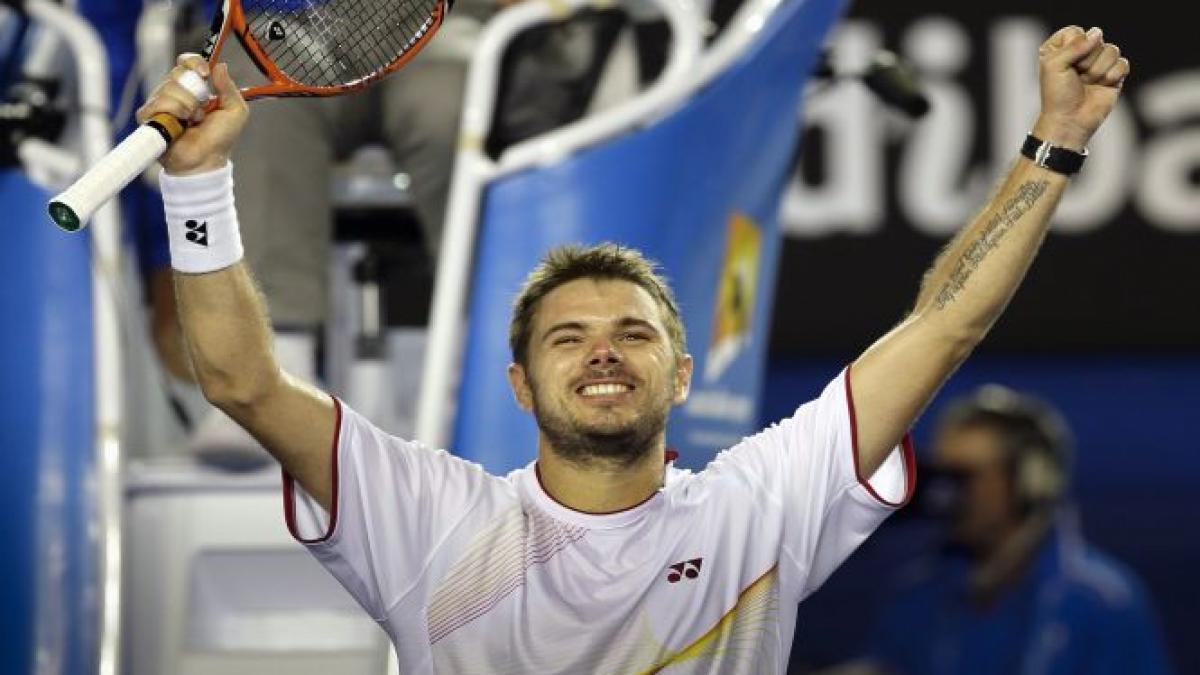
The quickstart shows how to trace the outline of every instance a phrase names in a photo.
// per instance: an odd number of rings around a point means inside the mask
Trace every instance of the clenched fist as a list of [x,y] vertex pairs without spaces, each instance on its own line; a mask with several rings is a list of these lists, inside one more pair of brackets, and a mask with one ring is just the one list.
[[1033,129],[1034,135],[1053,144],[1080,151],[1110,113],[1119,95],[1124,81],[1130,72],[1130,64],[1115,44],[1105,42],[1102,30],[1096,27],[1085,32],[1080,26],[1069,26],[1059,30],[1040,46],[1040,72],[1041,113]]

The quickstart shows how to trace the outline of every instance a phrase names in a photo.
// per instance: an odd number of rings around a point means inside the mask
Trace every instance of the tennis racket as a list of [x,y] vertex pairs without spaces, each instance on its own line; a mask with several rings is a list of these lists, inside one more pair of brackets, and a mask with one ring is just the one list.
[[[454,0],[222,0],[201,55],[212,65],[217,61],[226,40],[232,33],[268,82],[240,90],[245,100],[276,96],[332,96],[363,89],[403,65],[425,46],[441,25]],[[186,127],[186,123],[164,113],[145,122],[47,206],[52,220],[64,230],[75,231],[84,227],[93,213],[157,160]],[[191,70],[179,81],[203,102],[213,96],[206,82]]]

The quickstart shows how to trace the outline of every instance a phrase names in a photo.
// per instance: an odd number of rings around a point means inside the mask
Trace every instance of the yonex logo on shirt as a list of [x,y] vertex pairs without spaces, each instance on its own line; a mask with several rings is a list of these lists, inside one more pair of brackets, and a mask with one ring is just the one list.
[[668,566],[667,581],[673,584],[678,582],[683,578],[694,579],[698,577],[703,562],[702,558],[697,558],[678,563]]

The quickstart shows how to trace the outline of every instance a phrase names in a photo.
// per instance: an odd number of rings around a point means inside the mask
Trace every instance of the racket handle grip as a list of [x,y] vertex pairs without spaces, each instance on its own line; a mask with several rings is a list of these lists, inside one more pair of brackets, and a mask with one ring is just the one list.
[[49,202],[48,209],[51,218],[62,230],[75,231],[83,228],[96,210],[111,199],[159,158],[170,144],[184,132],[184,126],[180,121],[167,113],[159,113],[140,126],[65,190]]

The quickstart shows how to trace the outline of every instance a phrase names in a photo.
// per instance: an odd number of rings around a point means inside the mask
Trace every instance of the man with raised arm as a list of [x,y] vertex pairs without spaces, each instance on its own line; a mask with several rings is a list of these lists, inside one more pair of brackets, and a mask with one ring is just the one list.
[[[1130,65],[1099,31],[1068,26],[1041,46],[1041,112],[1014,166],[986,207],[945,249],[925,277],[913,311],[790,417],[724,451],[699,474],[674,468],[664,447],[667,412],[687,397],[692,367],[675,298],[652,264],[635,251],[614,245],[557,248],[530,274],[513,308],[509,375],[518,404],[534,415],[540,430],[536,462],[501,478],[443,452],[389,436],[337,400],[280,371],[273,357],[267,311],[241,258],[228,156],[248,113],[223,65],[210,74],[221,105],[205,117],[187,90],[169,78],[139,113],[143,120],[160,111],[196,121],[164,158],[163,188],[181,316],[195,371],[207,396],[253,434],[284,467],[287,526],[392,636],[403,672],[497,673],[784,672],[798,606],[911,492],[915,480],[907,431],[943,382],[981,341],[1015,290],[1043,240],[1056,203],[1082,161],[1085,144],[1112,109]],[[210,76],[200,59],[185,55],[172,77],[189,68]]]

